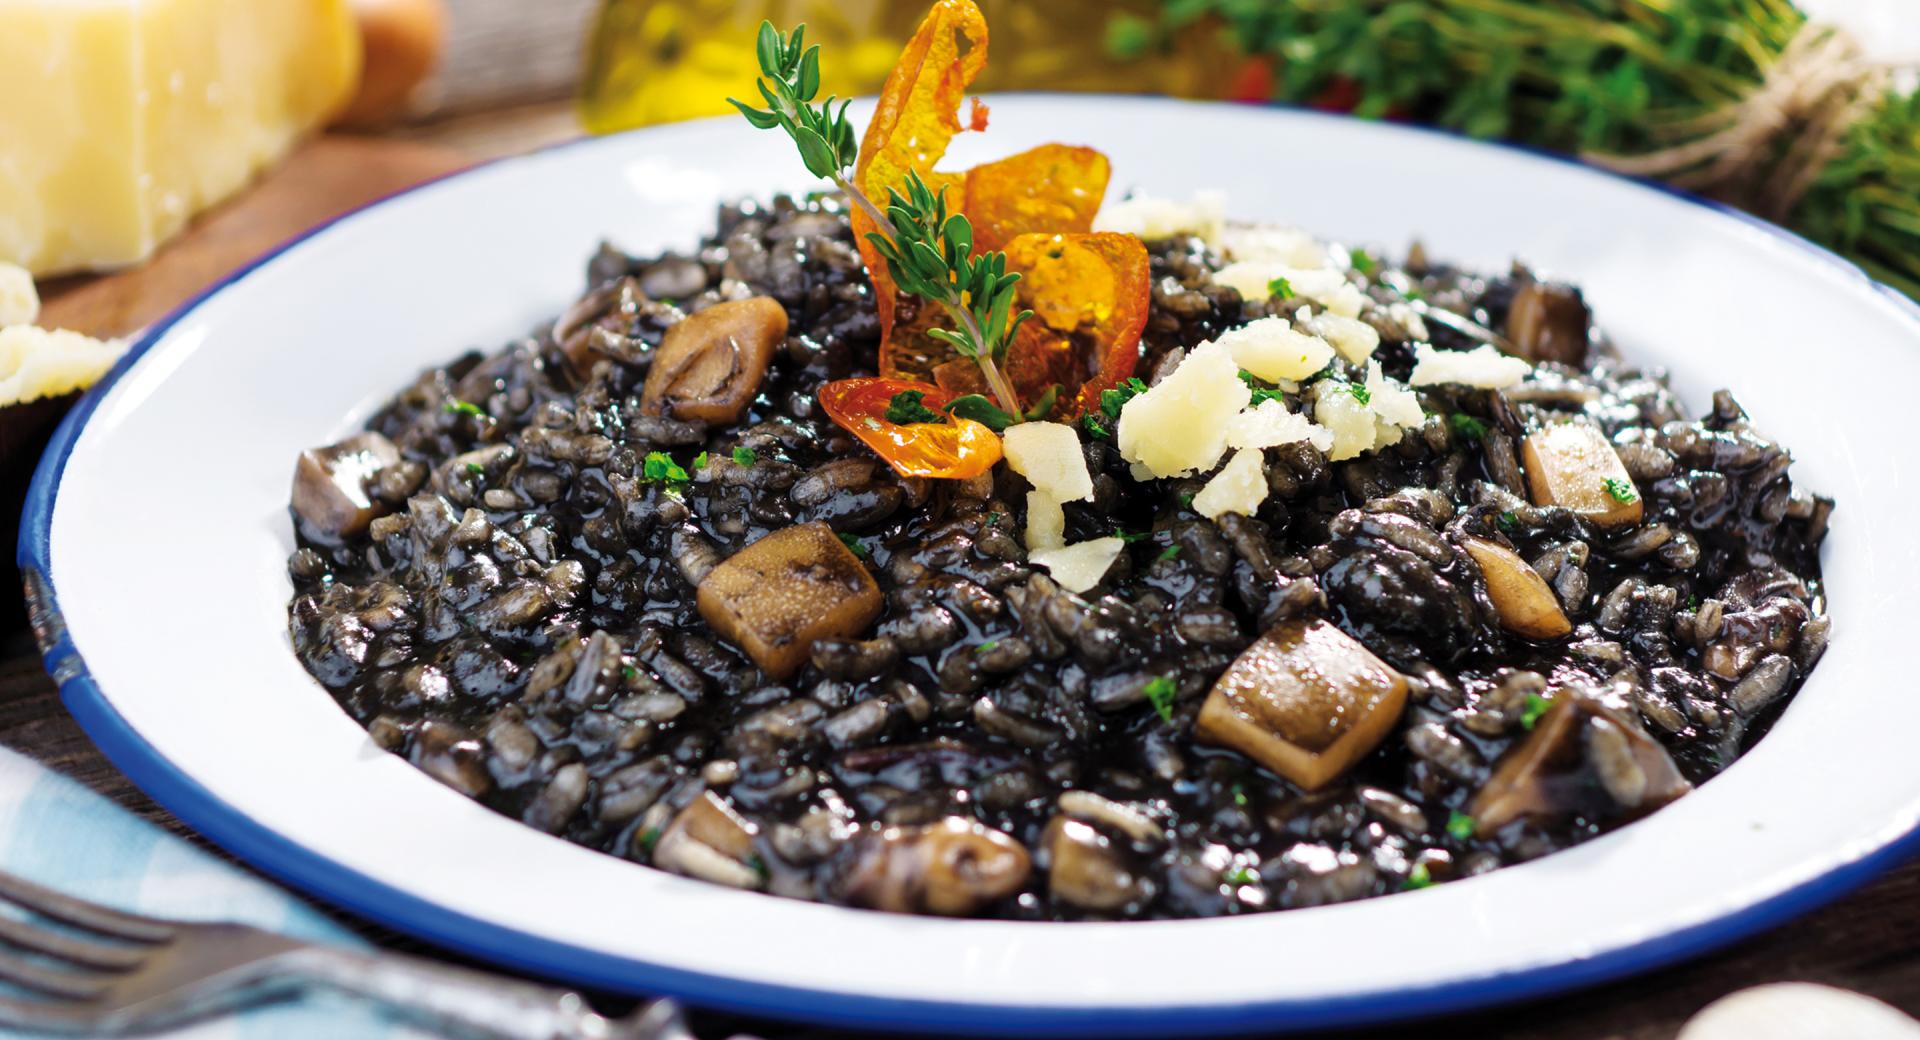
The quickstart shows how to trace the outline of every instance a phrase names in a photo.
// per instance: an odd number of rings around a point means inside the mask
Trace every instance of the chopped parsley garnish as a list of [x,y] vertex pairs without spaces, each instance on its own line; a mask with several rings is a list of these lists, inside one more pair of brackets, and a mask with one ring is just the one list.
[[1478,418],[1462,413],[1453,413],[1450,417],[1450,424],[1454,433],[1462,439],[1473,442],[1482,440],[1488,432],[1488,425]]
[[642,476],[647,481],[672,485],[689,481],[689,473],[673,460],[670,455],[660,452],[650,452],[645,456],[642,466]]
[[1190,493],[1181,493],[1178,497],[1179,502],[1183,508],[1191,508],[1194,496]]
[[1172,545],[1162,550],[1157,556],[1155,562],[1163,562],[1175,559],[1179,556],[1182,550],[1180,545]]
[[1171,677],[1159,676],[1151,680],[1144,686],[1143,691],[1146,697],[1163,720],[1170,723],[1173,717],[1173,708],[1177,694],[1177,685]]
[[1004,514],[997,511],[991,511],[987,514],[986,523],[990,525],[996,524]]
[[1363,275],[1371,275],[1378,267],[1378,261],[1367,251],[1363,249],[1355,249],[1350,252],[1351,267]]
[[630,665],[625,665],[621,670],[623,678],[628,682],[632,682],[638,679],[639,675],[638,669]]
[[1629,504],[1638,500],[1639,496],[1632,483],[1615,478],[1606,478],[1603,482],[1603,486],[1609,496],[1619,503]]
[[1421,862],[1415,864],[1410,871],[1403,886],[1404,890],[1415,890],[1430,887],[1434,882],[1427,863]]
[[1469,840],[1474,833],[1476,822],[1473,816],[1454,809],[1450,814],[1446,826],[1447,833],[1456,839],[1463,841]]
[[925,407],[923,403],[924,392],[919,390],[907,390],[892,396],[885,412],[885,419],[889,422],[902,425],[918,423],[938,423],[946,421],[941,414]]
[[460,399],[452,399],[443,404],[443,411],[454,414],[472,417],[485,417],[488,413],[477,405]]
[[1230,794],[1233,802],[1236,806],[1245,807],[1250,803],[1243,784],[1237,782],[1230,786]]
[[1259,873],[1248,866],[1240,866],[1228,871],[1223,874],[1223,882],[1236,887],[1260,883]]
[[1360,383],[1348,383],[1344,389],[1360,404],[1365,406],[1370,404],[1371,392],[1366,386]]
[[662,836],[662,827],[650,827],[641,833],[638,838],[638,843],[643,851],[650,855]]
[[1081,422],[1082,428],[1092,437],[1098,439],[1108,439],[1111,435],[1110,430],[1098,415],[1090,412],[1082,417]]
[[1111,535],[1120,539],[1126,544],[1133,544],[1151,537],[1150,533],[1138,532],[1129,532],[1123,529],[1115,528]]
[[1527,695],[1520,719],[1522,727],[1529,731],[1533,730],[1539,721],[1552,706],[1552,701],[1538,694],[1531,693]]
[[1294,295],[1294,291],[1288,279],[1284,277],[1277,277],[1270,280],[1268,284],[1269,297],[1277,297],[1283,300],[1288,299]]
[[1059,384],[1052,384],[1033,405],[1028,408],[1023,417],[1030,421],[1041,421],[1046,419],[1052,412],[1056,404],[1060,388]]
[[1134,397],[1148,389],[1147,385],[1140,379],[1136,377],[1128,379],[1119,386],[1102,392],[1101,397],[1101,412],[1110,420],[1117,420],[1125,404]]
[[1503,511],[1496,517],[1496,525],[1503,531],[1512,531],[1518,527],[1518,517],[1511,511]]
[[1686,604],[1686,609],[1693,611],[1697,611],[1700,607],[1701,601],[1697,594],[1690,594]]
[[709,461],[709,452],[702,450],[693,460],[691,465],[694,470],[703,470],[707,468]]
[[1306,386],[1323,379],[1332,378],[1336,375],[1336,368],[1340,363],[1338,359],[1328,361],[1326,366],[1300,381],[1302,386]]
[[995,648],[998,644],[998,640],[988,640],[977,645],[975,648],[975,653],[984,653],[989,652]]
[[476,477],[484,475],[485,469],[480,463],[466,463],[464,468],[466,473]]
[[756,852],[748,857],[747,864],[760,878],[765,879],[770,876],[770,871],[763,857]]
[[736,446],[732,452],[732,457],[735,463],[741,466],[749,467],[755,464],[758,460],[757,454],[751,449],[743,446]]
[[1285,395],[1283,391],[1266,386],[1253,374],[1243,369],[1239,373],[1239,377],[1248,387],[1251,392],[1250,406],[1257,406],[1267,400],[1280,400],[1284,401]]
[[870,558],[870,552],[861,539],[849,533],[841,532],[837,536],[856,557],[864,560]]

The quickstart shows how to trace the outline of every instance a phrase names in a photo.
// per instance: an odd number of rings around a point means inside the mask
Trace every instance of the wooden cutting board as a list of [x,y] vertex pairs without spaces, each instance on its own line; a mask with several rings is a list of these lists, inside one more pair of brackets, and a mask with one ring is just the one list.
[[42,285],[43,326],[69,329],[99,337],[123,337],[149,325],[218,280],[275,247],[336,216],[396,192],[458,170],[471,163],[461,153],[417,142],[347,135],[326,135],[308,142],[244,193],[203,217],[146,263],[114,274],[59,279]]

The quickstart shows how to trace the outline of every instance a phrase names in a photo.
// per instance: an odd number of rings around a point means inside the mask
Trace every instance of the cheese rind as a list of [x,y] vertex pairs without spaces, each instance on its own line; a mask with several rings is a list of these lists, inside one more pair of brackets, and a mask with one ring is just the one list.
[[0,102],[0,260],[19,264],[38,275],[121,266],[141,261],[200,212],[232,194],[350,99],[360,68],[359,36],[348,0],[125,0],[113,3],[73,3],[62,0],[0,1],[0,99],[32,98],[32,104]]

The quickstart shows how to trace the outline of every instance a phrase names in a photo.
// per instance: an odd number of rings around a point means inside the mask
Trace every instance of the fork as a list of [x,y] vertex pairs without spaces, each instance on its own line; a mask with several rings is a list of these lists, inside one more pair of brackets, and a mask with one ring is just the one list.
[[155,1030],[258,1005],[313,989],[328,989],[371,1000],[411,1022],[448,1033],[485,1040],[694,1040],[676,1004],[662,999],[618,1021],[597,1014],[575,993],[395,954],[371,954],[315,944],[240,924],[179,922],[135,915],[86,902],[0,871],[0,898],[60,927],[0,914],[0,980],[38,996],[21,999],[0,996],[0,1026],[96,1036]]

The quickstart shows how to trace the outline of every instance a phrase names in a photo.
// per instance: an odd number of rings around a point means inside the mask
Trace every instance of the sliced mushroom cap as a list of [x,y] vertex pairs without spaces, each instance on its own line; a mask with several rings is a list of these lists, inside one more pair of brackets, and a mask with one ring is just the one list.
[[754,828],[713,792],[707,791],[679,812],[661,834],[652,854],[653,865],[681,874],[738,888],[759,888],[763,881],[762,873],[752,866]]
[[1494,542],[1476,538],[1462,538],[1461,545],[1480,568],[1503,629],[1531,639],[1548,640],[1565,637],[1573,628],[1552,590],[1541,576],[1516,553]]
[[1055,816],[1044,830],[1041,842],[1047,858],[1049,890],[1054,897],[1069,904],[1093,911],[1114,912],[1149,901],[1155,892],[1151,881],[1133,863],[1135,857],[1090,824],[1063,816]]
[[1019,892],[1031,874],[1031,858],[1024,846],[1007,835],[965,818],[949,817],[939,822],[915,827],[892,827],[865,833],[850,846],[851,865],[845,876],[844,898],[852,905],[891,911],[964,916]]
[[296,513],[316,535],[335,541],[362,533],[373,519],[387,512],[386,506],[371,497],[368,490],[381,470],[400,461],[399,449],[380,433],[362,433],[331,446],[302,452],[297,462],[291,502]]
[[1519,356],[1531,362],[1556,362],[1572,366],[1582,366],[1588,353],[1591,313],[1578,289],[1568,285],[1529,281],[1517,287],[1509,308],[1505,325],[1506,336]]
[[1275,627],[1254,643],[1222,674],[1200,711],[1195,730],[1199,740],[1240,751],[1308,791],[1320,788],[1343,774],[1382,741],[1404,710],[1408,687],[1406,679],[1349,636],[1326,621],[1294,619]]
[[1693,789],[1662,745],[1642,728],[1630,712],[1590,693],[1563,688],[1527,738],[1504,755],[1471,804],[1477,834],[1485,838],[1521,817],[1548,820],[1581,813],[1605,819],[1633,818],[1671,802]]
[[1527,436],[1523,444],[1523,459],[1531,498],[1535,505],[1558,506],[1580,515],[1598,527],[1610,529],[1630,526],[1641,521],[1645,506],[1632,478],[1602,431],[1587,422],[1573,421],[1549,425]]
[[741,648],[771,679],[782,680],[797,672],[807,660],[816,639],[849,639],[861,635],[882,611],[883,596],[868,570],[826,523],[814,522],[780,530],[761,538],[711,570],[698,586],[697,605],[702,615],[718,633]]
[[774,352],[786,336],[789,321],[784,307],[769,296],[717,303],[671,326],[657,349],[642,391],[641,404],[644,414],[719,424],[737,422],[759,391]]

